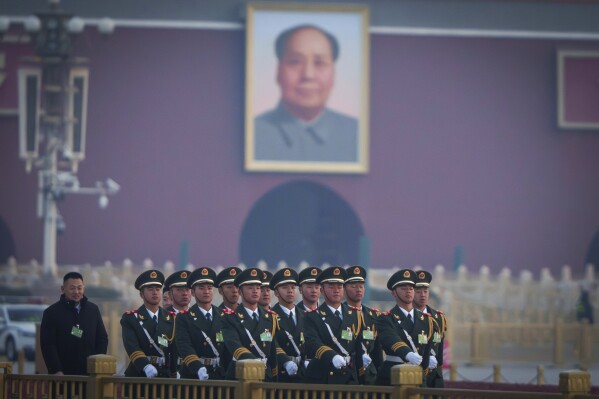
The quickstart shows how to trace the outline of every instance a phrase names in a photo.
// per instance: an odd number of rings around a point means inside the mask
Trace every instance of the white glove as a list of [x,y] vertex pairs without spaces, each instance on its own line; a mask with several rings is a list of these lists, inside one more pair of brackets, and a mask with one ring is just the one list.
[[201,367],[198,371],[197,376],[198,374],[198,379],[202,381],[204,380],[208,380],[209,378],[209,376],[206,367]]
[[150,378],[154,378],[158,376],[158,372],[156,368],[151,364],[149,364],[145,366],[143,370],[146,375],[146,377]]
[[429,365],[428,368],[430,369],[434,369],[436,368],[438,364],[437,360],[434,355],[433,357],[431,354],[429,361]]
[[296,374],[298,370],[298,366],[292,361],[287,361],[284,365],[288,375],[291,376],[296,375]]
[[181,379],[181,376],[179,372],[177,372],[176,375],[176,379]]
[[346,360],[342,357],[339,355],[335,355],[332,360],[332,362],[333,366],[337,369],[341,369],[343,367],[347,366]]
[[414,352],[411,352],[406,355],[406,360],[411,363],[415,365],[420,365],[422,361],[423,358],[418,353]]
[[372,360],[368,354],[363,354],[362,357],[363,364],[363,368],[365,369],[371,364]]
[[307,369],[310,363],[310,362],[309,360],[305,360],[304,363],[304,367]]

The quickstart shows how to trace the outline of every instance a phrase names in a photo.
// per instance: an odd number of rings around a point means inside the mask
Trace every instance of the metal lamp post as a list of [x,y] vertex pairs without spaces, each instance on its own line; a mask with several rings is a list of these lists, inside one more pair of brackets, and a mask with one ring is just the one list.
[[[49,0],[50,9],[27,18],[25,22],[25,29],[31,33],[36,55],[25,59],[19,71],[19,138],[20,157],[25,160],[28,173],[34,165],[39,170],[38,217],[44,218],[44,256],[43,267],[44,273],[56,275],[56,245],[57,231],[62,231],[65,225],[57,207],[66,194],[89,194],[99,196],[99,206],[104,209],[108,204],[108,196],[117,193],[120,187],[114,180],[99,181],[92,187],[81,187],[76,175],[78,164],[85,156],[88,79],[89,70],[85,59],[73,57],[72,43],[76,35],[84,30],[84,21],[60,9],[58,0]],[[39,145],[45,141],[44,149]]]

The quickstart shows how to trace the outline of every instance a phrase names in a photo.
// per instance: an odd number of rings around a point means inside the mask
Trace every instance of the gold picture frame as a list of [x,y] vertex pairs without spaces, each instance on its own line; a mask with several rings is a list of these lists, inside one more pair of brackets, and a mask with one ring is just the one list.
[[253,172],[284,172],[366,174],[369,167],[369,12],[367,6],[351,5],[248,3],[247,8],[246,52],[245,135],[245,170]]

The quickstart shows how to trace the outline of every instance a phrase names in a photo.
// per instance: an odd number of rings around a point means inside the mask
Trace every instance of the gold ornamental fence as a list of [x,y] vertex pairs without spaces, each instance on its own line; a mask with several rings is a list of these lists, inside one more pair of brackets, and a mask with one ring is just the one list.
[[193,399],[201,398],[222,399],[358,399],[365,398],[388,399],[422,399],[434,396],[442,399],[465,398],[494,398],[515,399],[550,398],[571,399],[599,399],[599,395],[591,395],[591,377],[587,371],[567,371],[560,373],[559,386],[559,393],[479,390],[463,389],[433,389],[419,387],[422,381],[422,368],[411,365],[401,365],[393,367],[391,376],[392,386],[321,385],[270,383],[264,382],[264,364],[259,360],[246,360],[237,362],[236,381],[210,381],[116,377],[117,358],[109,355],[95,355],[88,358],[88,376],[22,375],[12,373],[12,365],[8,363],[0,363],[0,391],[2,398],[13,399]]

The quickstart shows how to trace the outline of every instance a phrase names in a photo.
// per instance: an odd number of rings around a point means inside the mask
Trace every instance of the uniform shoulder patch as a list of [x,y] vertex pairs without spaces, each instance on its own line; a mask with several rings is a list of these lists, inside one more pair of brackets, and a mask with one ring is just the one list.
[[169,314],[175,316],[177,315],[177,313],[172,311],[168,311]]
[[379,311],[380,315],[382,315],[386,316],[391,314],[391,311]]
[[439,310],[436,310],[436,313],[440,314],[444,314],[445,313]]
[[426,312],[422,312],[422,315],[430,317],[432,317],[432,314]]
[[138,312],[138,310],[127,310],[129,311],[125,311],[124,314],[133,315],[133,314],[137,314]]
[[222,315],[226,314],[229,315],[235,314],[235,311],[227,308],[223,309]]

